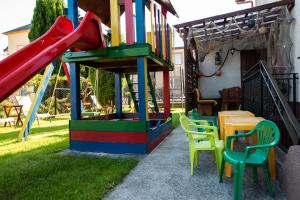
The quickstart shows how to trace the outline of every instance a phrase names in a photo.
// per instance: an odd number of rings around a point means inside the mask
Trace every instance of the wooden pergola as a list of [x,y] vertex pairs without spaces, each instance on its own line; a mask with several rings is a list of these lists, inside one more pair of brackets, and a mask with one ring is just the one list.
[[248,31],[251,31],[251,26],[249,26],[249,21],[254,19],[256,25],[265,27],[269,31],[271,26],[277,19],[281,11],[283,6],[287,6],[289,10],[293,8],[295,1],[293,0],[283,0],[277,2],[266,4],[259,6],[228,13],[205,18],[179,24],[174,26],[183,39],[184,43],[185,63],[185,95],[186,99],[185,103],[186,111],[187,112],[196,107],[194,100],[193,91],[195,87],[198,87],[198,78],[195,72],[199,72],[199,65],[197,55],[193,55],[193,51],[197,51],[195,40],[191,40],[188,44],[188,34],[190,29],[193,29],[193,38],[199,41],[205,41],[209,35],[209,40],[217,40],[221,38],[227,40],[231,39],[233,36],[238,37]]

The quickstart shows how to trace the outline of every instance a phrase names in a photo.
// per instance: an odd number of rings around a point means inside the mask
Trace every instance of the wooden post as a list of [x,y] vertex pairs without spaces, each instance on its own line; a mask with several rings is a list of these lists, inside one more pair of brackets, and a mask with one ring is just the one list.
[[115,96],[116,112],[116,118],[121,119],[122,115],[122,93],[121,74],[119,73],[115,73]]
[[155,47],[156,46],[155,52],[158,56],[159,54],[159,50],[158,52],[159,48],[159,38],[158,34],[159,36],[157,21],[157,11],[156,4],[154,4],[154,24],[155,40],[155,45],[156,43]]
[[169,78],[169,72],[168,70],[164,70],[163,73],[163,85],[164,101],[164,117],[165,119],[169,117],[170,115],[170,95]]
[[167,25],[167,60],[169,64],[170,62],[170,28],[168,24]]
[[150,19],[151,23],[151,38],[152,52],[155,52],[155,44],[154,39],[155,41],[154,32],[154,28],[153,19],[154,15],[153,17],[154,13],[153,4],[154,4],[153,0],[150,0],[150,17],[151,21]]
[[[81,117],[81,111],[80,92],[80,68],[79,64],[75,63],[70,63],[70,83],[71,103],[71,119],[74,120],[79,120]],[[78,25],[78,0],[68,0],[68,18],[72,21],[74,28],[75,29]]]
[[167,18],[167,10],[165,6],[162,6],[162,18],[163,24],[162,22],[163,30],[163,36],[162,34],[163,40],[163,57],[166,61],[168,59],[167,56],[168,55],[167,50],[167,22],[166,24]]
[[161,14],[159,9],[158,12],[158,39],[159,43],[158,48],[158,54],[161,58],[162,56],[162,33],[161,18]]
[[171,27],[170,30],[170,64],[173,64],[173,33]]
[[165,35],[165,23],[163,11],[163,6],[162,6],[161,21],[161,26],[162,38],[161,43],[162,41],[162,50],[161,48],[162,53],[161,54],[163,59],[166,59],[166,47],[165,43],[166,45],[165,41],[166,43],[165,38],[166,40]]
[[121,42],[120,37],[120,8],[118,2],[118,0],[110,0],[110,7],[111,25],[111,45],[114,46],[119,46],[120,42]]
[[[148,120],[148,95],[147,74],[147,57],[138,57],[137,61],[138,81],[139,106],[139,119],[144,121]],[[137,39],[137,43],[145,43],[146,38],[145,27],[145,1],[143,0],[136,0],[136,21]]]
[[133,17],[133,5],[132,0],[125,0],[125,11],[126,27],[126,42],[129,46],[130,45],[134,43],[134,34]]

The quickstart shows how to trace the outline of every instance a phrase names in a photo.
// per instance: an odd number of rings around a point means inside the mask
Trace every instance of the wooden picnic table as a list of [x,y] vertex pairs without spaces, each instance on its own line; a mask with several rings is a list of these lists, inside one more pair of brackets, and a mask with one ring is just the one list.
[[[5,105],[3,106],[6,117],[7,118],[16,117],[16,126],[20,124],[21,125],[23,125],[23,122],[21,118],[22,110],[23,105]],[[9,123],[11,122],[5,122],[4,127],[6,127],[7,123],[11,124]],[[16,113],[17,114],[13,114],[13,109]]]

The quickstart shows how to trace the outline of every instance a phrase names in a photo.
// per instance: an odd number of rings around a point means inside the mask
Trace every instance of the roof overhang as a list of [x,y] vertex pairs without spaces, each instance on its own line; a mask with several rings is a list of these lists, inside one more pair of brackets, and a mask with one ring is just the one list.
[[[109,27],[110,27],[110,0],[79,0],[78,2],[78,6],[85,11],[91,11],[97,15],[98,16],[99,16],[102,22],[103,23]],[[154,0],[159,4],[165,6],[167,10],[168,11],[172,14],[176,16],[178,16],[170,0]],[[124,0],[119,0],[120,8],[120,13],[121,15],[124,11]],[[148,0],[146,2],[146,4],[149,4],[150,1]],[[136,0],[132,0],[134,1]]]
[[[228,19],[235,18],[237,22],[243,21],[248,19],[249,17],[254,15],[258,13],[258,12],[263,13],[265,17],[267,22],[272,22],[270,21],[275,20],[280,11],[280,8],[285,5],[287,5],[289,9],[293,8],[295,1],[293,0],[281,0],[283,1],[279,1],[250,8],[236,11],[224,14],[214,16],[201,19],[174,25],[178,32],[183,33],[187,33],[189,29],[191,27],[200,29],[206,27],[207,23],[214,22],[216,25],[221,26],[226,26],[230,20]],[[231,31],[227,31],[230,32],[231,34]]]

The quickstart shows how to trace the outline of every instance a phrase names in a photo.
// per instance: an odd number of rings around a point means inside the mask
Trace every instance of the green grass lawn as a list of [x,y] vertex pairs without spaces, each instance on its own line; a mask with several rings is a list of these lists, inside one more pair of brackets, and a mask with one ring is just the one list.
[[133,159],[114,159],[106,157],[80,156],[62,155],[57,152],[68,148],[68,119],[62,118],[56,119],[50,123],[49,121],[42,121],[39,128],[35,123],[26,142],[16,143],[19,128],[4,128],[1,124],[0,133],[0,199],[6,200],[13,199],[20,199],[24,200],[29,199],[73,199],[100,199],[109,191],[122,181],[132,168],[137,164],[137,160]]

